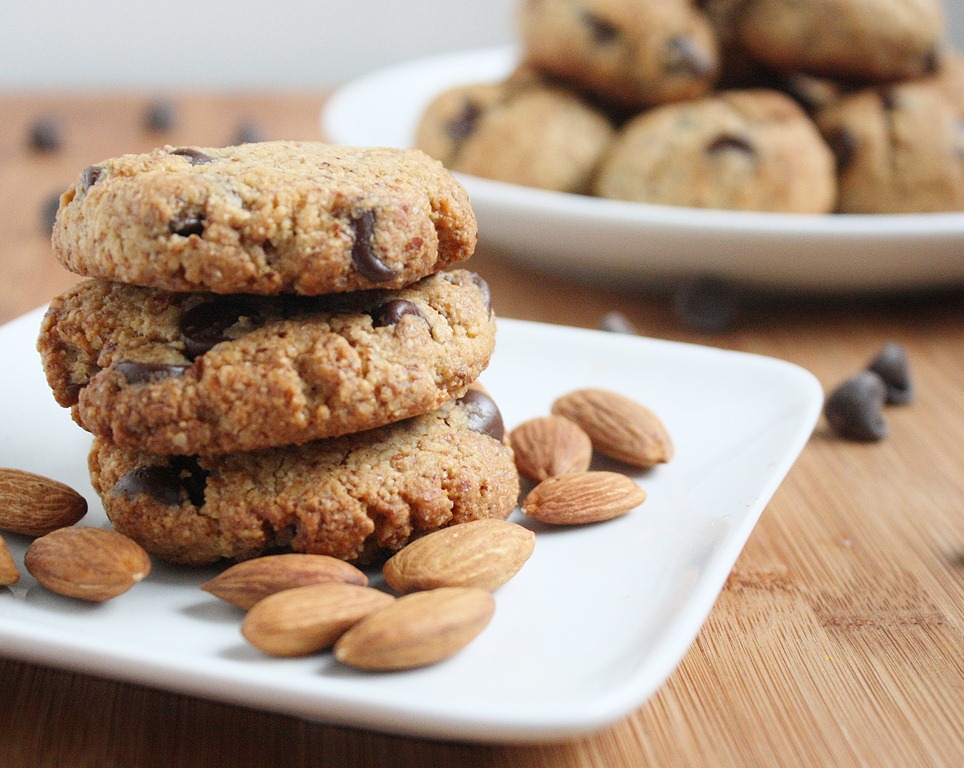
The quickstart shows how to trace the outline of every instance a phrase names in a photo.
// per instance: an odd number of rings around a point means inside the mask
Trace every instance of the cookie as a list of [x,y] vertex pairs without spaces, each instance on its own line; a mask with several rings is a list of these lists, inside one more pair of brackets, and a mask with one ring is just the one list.
[[805,213],[826,213],[834,209],[836,189],[833,155],[808,116],[793,99],[774,90],[726,91],[717,96],[653,108],[626,124],[601,165],[595,189],[597,196],[647,203],[736,210]]
[[58,404],[71,408],[76,422],[119,446],[159,454],[219,454],[296,443],[362,430],[429,411],[462,393],[487,365],[495,344],[495,323],[485,282],[470,272],[455,270],[429,276],[413,286],[393,291],[371,291],[315,297],[176,293],[99,280],[83,281],[52,302],[43,320],[38,345],[47,378]]
[[520,488],[511,450],[502,442],[504,429],[498,409],[488,396],[473,388],[463,399],[445,404],[434,412],[362,433],[290,447],[212,457],[164,457],[123,449],[101,439],[95,440],[89,458],[92,482],[114,527],[141,544],[149,553],[170,562],[197,565],[223,560],[240,560],[279,550],[324,554],[350,561],[367,562],[395,552],[413,538],[445,526],[481,518],[506,518],[514,509]]
[[879,88],[867,88],[851,94],[816,114],[817,123],[836,155],[839,191],[838,210],[843,213],[914,213],[964,210],[964,105],[956,101],[947,82],[939,78],[926,78]]
[[224,148],[161,148],[146,154],[120,156],[89,167],[63,195],[52,236],[53,252],[66,268],[82,275],[173,291],[267,294],[292,293],[311,295],[378,288],[399,288],[472,255],[477,239],[477,224],[464,189],[439,162],[414,149],[356,148],[308,142],[264,142]]
[[518,78],[499,83],[458,86],[439,94],[424,110],[416,131],[416,146],[438,159],[450,170],[521,185],[563,192],[582,193],[587,192],[598,161],[614,134],[613,126],[602,113],[568,90]]
[[586,89],[607,100],[638,108],[700,96],[710,90],[717,76],[718,56],[716,40],[708,19],[688,0],[526,0],[519,5],[517,21],[525,62],[560,79],[576,89]]
[[[739,6],[735,21],[739,43],[752,58],[776,68],[848,80],[879,82],[920,76],[933,70],[945,35],[945,21],[940,0],[755,0],[747,0]],[[719,4],[721,0],[708,0],[709,5]],[[724,4],[732,5],[734,0],[722,0]]]

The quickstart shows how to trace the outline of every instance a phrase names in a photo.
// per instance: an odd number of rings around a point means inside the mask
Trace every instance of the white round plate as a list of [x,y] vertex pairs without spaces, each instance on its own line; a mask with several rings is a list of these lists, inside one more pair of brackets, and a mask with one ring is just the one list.
[[[694,277],[710,276],[757,288],[821,292],[872,292],[964,285],[964,212],[887,215],[796,215],[710,210],[630,203],[536,189],[458,174],[469,193],[480,225],[480,246],[541,270],[596,281],[659,287]],[[323,134],[333,143],[411,147],[417,121],[426,104],[443,89],[462,83],[498,81],[511,71],[518,59],[513,46],[433,56],[384,69],[359,79],[334,92],[321,114]]]

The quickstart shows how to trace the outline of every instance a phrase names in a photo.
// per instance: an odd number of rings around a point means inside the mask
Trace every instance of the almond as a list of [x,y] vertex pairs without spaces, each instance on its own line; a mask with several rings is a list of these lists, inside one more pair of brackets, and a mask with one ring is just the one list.
[[551,409],[553,414],[566,417],[578,424],[589,436],[596,451],[631,465],[645,468],[670,461],[674,454],[674,446],[665,425],[652,410],[628,397],[612,391],[600,389],[584,389],[575,391],[561,397],[554,402]]
[[535,534],[521,525],[498,519],[481,519],[444,528],[417,539],[392,556],[383,566],[383,575],[391,588],[402,594],[448,586],[475,587],[491,591],[505,583],[515,575],[532,554],[535,543]]
[[20,577],[19,570],[5,541],[0,536],[0,586],[5,586],[14,584],[19,581]]
[[619,473],[604,471],[579,472],[549,478],[538,485],[526,496],[521,505],[523,513],[544,523],[559,525],[575,525],[603,521],[617,517],[642,504],[647,497],[647,493],[630,478]]
[[11,468],[0,468],[0,529],[33,537],[42,536],[54,530],[74,525],[87,513],[87,503],[83,496],[67,485],[43,476]]
[[334,655],[341,662],[360,669],[375,671],[401,670],[429,665],[450,657],[463,648],[487,626],[494,612],[496,602],[489,591],[470,587],[443,587],[437,589],[409,594],[399,598],[392,604],[372,614],[351,628],[334,645]]
[[251,608],[242,622],[241,633],[252,645],[269,654],[286,657],[307,655],[328,648],[347,630],[368,615],[394,602],[395,598],[387,593],[362,585],[338,582],[303,586],[281,591],[266,597]]
[[367,586],[368,579],[364,572],[347,562],[327,555],[295,553],[266,556],[237,563],[202,585],[202,589],[227,602],[246,610],[267,596],[283,590],[314,584],[338,582]]
[[59,594],[92,602],[102,602],[122,594],[147,576],[151,568],[149,555],[133,540],[113,530],[88,527],[72,527],[59,529],[34,540],[27,549],[24,560],[25,567],[43,586]]
[[591,464],[593,448],[588,434],[574,422],[562,416],[552,415],[530,419],[517,426],[510,434],[510,443],[514,451],[516,467],[521,475],[536,483],[553,476],[570,472],[588,470]]

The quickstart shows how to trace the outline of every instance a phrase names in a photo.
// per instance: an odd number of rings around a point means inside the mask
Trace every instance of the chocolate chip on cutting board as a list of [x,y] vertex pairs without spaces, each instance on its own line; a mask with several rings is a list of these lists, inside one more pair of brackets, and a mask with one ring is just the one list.
[[157,100],[148,104],[144,113],[144,126],[148,131],[155,132],[166,132],[171,130],[175,127],[177,120],[177,115],[175,107],[171,102],[164,100]]
[[864,370],[844,381],[829,394],[824,405],[824,415],[832,430],[842,437],[858,441],[870,442],[879,441],[888,435],[888,428],[882,414],[887,395],[887,388],[882,378],[874,371]]
[[890,342],[884,346],[868,365],[867,369],[876,373],[884,382],[886,389],[886,404],[907,404],[913,401],[915,393],[906,352],[903,346],[896,342]]
[[689,329],[705,333],[728,331],[733,325],[739,309],[739,301],[737,293],[726,281],[713,277],[698,277],[679,285],[673,296],[676,315],[682,324]]
[[63,143],[62,127],[60,120],[52,116],[41,116],[29,127],[28,142],[31,149],[40,152],[54,152],[60,149]]

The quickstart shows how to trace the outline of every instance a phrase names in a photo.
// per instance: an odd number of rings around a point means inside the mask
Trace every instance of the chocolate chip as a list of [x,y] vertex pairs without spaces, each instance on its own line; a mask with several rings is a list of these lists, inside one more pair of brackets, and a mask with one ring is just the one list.
[[77,185],[77,193],[84,194],[95,184],[101,179],[104,170],[102,166],[88,166],[82,171],[80,179]]
[[500,412],[494,401],[486,394],[478,390],[471,389],[457,402],[466,411],[468,418],[468,427],[474,431],[485,434],[501,442],[504,436],[504,423]]
[[630,335],[638,335],[636,328],[628,318],[623,313],[616,311],[612,311],[605,314],[599,324],[599,329],[603,331],[614,333]]
[[30,127],[28,141],[31,148],[40,152],[53,152],[60,149],[63,142],[61,125],[59,120],[51,116],[45,116],[36,120]]
[[225,332],[243,317],[258,319],[259,313],[256,305],[251,301],[236,297],[227,296],[206,300],[185,311],[180,318],[179,327],[186,355],[192,359],[202,355],[218,344],[229,339]]
[[886,387],[880,376],[873,371],[865,370],[848,379],[842,383],[828,395],[824,408],[824,415],[833,431],[843,437],[854,440],[871,442],[880,440],[886,436],[888,431],[887,426],[882,416],[881,410],[886,398]]
[[128,361],[122,361],[115,364],[114,368],[123,375],[129,384],[135,384],[183,375],[188,366],[184,365],[171,365],[159,363],[152,363]]
[[396,325],[404,315],[413,315],[424,320],[424,317],[417,306],[411,301],[400,299],[396,299],[385,303],[375,308],[371,313],[374,327],[382,327]]
[[176,506],[182,503],[186,497],[195,508],[204,504],[204,492],[208,473],[202,469],[195,457],[172,457],[170,464],[139,467],[123,475],[114,487],[114,493],[131,497],[146,495],[165,505]]
[[601,45],[610,44],[617,40],[620,34],[619,27],[612,22],[592,12],[586,11],[581,14],[582,23],[590,30],[594,43]]
[[170,102],[158,100],[148,104],[144,116],[144,126],[148,131],[157,132],[163,132],[170,131],[174,126],[176,122],[176,112],[174,106]]
[[679,35],[670,38],[667,42],[664,52],[663,62],[665,70],[672,74],[683,74],[699,78],[708,77],[714,73],[716,68],[715,62],[707,50],[692,37]]
[[168,230],[173,234],[185,237],[189,237],[193,235],[203,236],[205,224],[205,219],[203,214],[187,214],[180,218],[168,222]]
[[233,142],[235,145],[239,145],[259,142],[264,140],[265,134],[261,126],[253,121],[248,120],[240,123],[237,128]]
[[733,324],[738,313],[739,303],[736,291],[723,280],[711,277],[700,277],[684,283],[678,287],[674,295],[674,306],[677,316],[684,326],[700,332],[718,332],[728,330]]
[[457,116],[447,124],[446,128],[450,137],[457,142],[461,142],[475,131],[480,117],[482,113],[480,109],[476,104],[467,101]]
[[751,155],[755,155],[755,150],[751,143],[744,137],[729,134],[725,134],[717,137],[705,148],[705,152],[710,155],[715,155],[733,151]]
[[202,165],[214,162],[214,158],[196,149],[184,147],[172,150],[171,154],[184,157],[188,159],[191,165]]
[[492,309],[491,292],[489,285],[481,276],[476,273],[472,273],[471,276],[472,281],[483,296],[487,310],[491,313]]
[[352,260],[360,274],[372,282],[384,282],[396,278],[396,273],[386,265],[375,255],[372,244],[376,217],[374,211],[366,210],[351,218],[351,223],[354,230],[355,238],[351,253]]
[[60,193],[58,192],[49,195],[44,201],[41,208],[41,219],[42,231],[49,236],[55,223],[60,204]]
[[845,126],[840,126],[826,133],[825,139],[835,158],[838,172],[847,170],[855,157],[859,146],[859,140],[852,130]]
[[886,403],[891,404],[907,404],[913,401],[915,395],[906,352],[903,346],[895,342],[891,342],[884,346],[868,365],[867,369],[877,374],[882,380],[886,388]]

